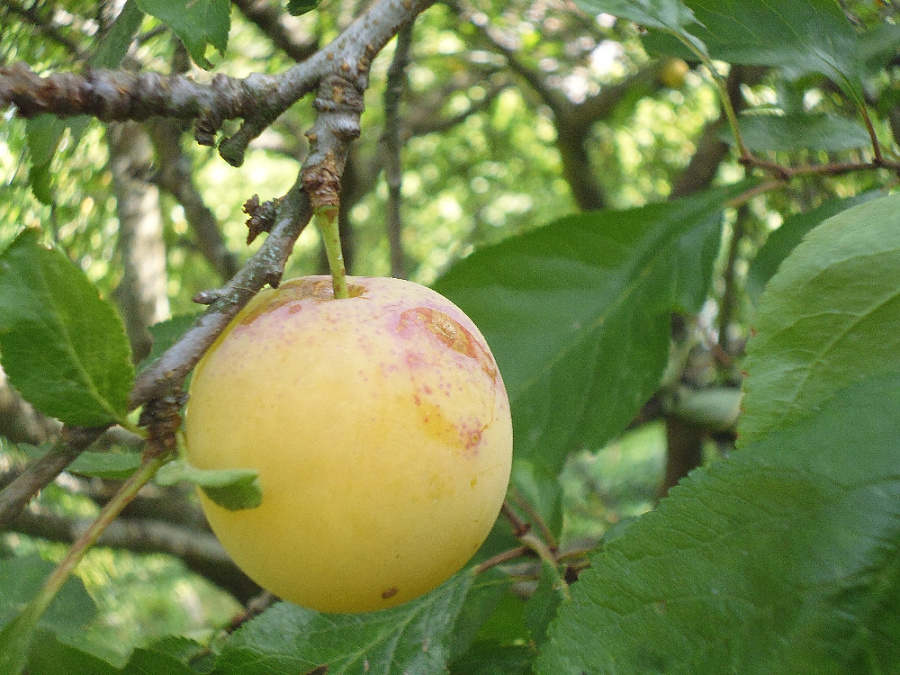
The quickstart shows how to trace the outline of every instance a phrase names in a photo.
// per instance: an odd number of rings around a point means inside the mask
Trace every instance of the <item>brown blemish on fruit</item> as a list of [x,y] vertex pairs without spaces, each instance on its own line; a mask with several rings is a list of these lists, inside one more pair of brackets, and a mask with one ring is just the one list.
[[426,307],[419,307],[403,311],[398,323],[398,330],[402,331],[412,327],[422,327],[447,347],[460,354],[477,360],[482,370],[492,379],[496,379],[498,374],[497,369],[492,358],[477,338],[457,321],[442,311]]
[[398,592],[398,587],[392,587],[382,592],[381,597],[386,600],[391,598],[395,596]]

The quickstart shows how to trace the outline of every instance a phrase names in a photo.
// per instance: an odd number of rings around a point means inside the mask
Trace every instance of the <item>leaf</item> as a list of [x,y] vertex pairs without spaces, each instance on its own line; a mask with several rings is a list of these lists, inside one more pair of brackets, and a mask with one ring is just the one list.
[[563,586],[565,583],[559,570],[545,560],[541,560],[541,573],[538,585],[535,591],[528,601],[525,608],[525,619],[532,641],[539,646],[545,641],[548,627],[565,599]]
[[204,470],[193,466],[183,460],[175,460],[163,466],[156,474],[155,480],[159,485],[168,486],[184,481],[191,483],[202,489],[207,496],[218,505],[232,511],[258,507],[262,500],[262,491],[256,470],[244,469]]
[[[782,116],[756,114],[742,116],[738,122],[745,145],[753,152],[766,151],[797,152],[803,150],[819,150],[835,152],[867,147],[871,145],[870,136],[864,127],[852,120],[828,115],[792,114]],[[736,143],[730,129],[722,133],[721,138],[731,144]]]
[[177,342],[203,313],[197,313],[176,315],[170,319],[155,324],[149,327],[153,340],[151,351],[139,365],[137,370],[142,371],[151,364],[170,347]]
[[29,180],[35,197],[44,204],[50,204],[54,201],[50,183],[51,175],[50,165],[57,148],[67,127],[66,121],[49,114],[43,114],[26,120],[26,134],[31,162],[29,170]]
[[196,671],[181,662],[173,656],[155,650],[138,648],[133,653],[128,663],[121,671],[122,675],[196,675]]
[[294,16],[299,16],[307,13],[315,9],[320,4],[321,0],[288,0],[287,9],[290,14]]
[[208,45],[211,45],[222,54],[226,51],[230,26],[230,0],[136,0],[138,6],[142,11],[155,17],[170,27],[184,44],[194,62],[203,69],[209,70],[214,66],[205,56]]
[[455,265],[434,284],[435,289],[459,305],[482,330],[497,360],[511,400],[517,457],[531,461],[543,473],[556,475],[569,451],[583,445],[598,447],[623,429],[658,386],[668,355],[671,311],[697,311],[704,301],[719,245],[722,203],[747,185],[737,185],[688,198],[625,211],[603,211],[574,215],[478,251]]
[[884,194],[876,190],[849,198],[829,200],[813,210],[787,217],[779,228],[771,233],[752,261],[747,275],[746,288],[751,298],[755,303],[759,300],[765,285],[776,272],[780,264],[796,247],[807,233],[826,219],[852,206]]
[[590,14],[608,13],[644,26],[676,31],[695,22],[695,18],[690,8],[680,0],[576,0],[576,4],[586,12]]
[[215,673],[223,675],[258,675],[278,673],[304,673],[326,664],[328,675],[360,674],[377,675],[427,675],[447,672],[448,644],[455,621],[462,609],[473,578],[470,570],[457,575],[427,595],[392,609],[356,615],[322,614],[287,603],[275,605],[232,635],[223,647]]
[[896,621],[900,591],[900,447],[900,372],[872,378],[841,391],[811,416],[780,430],[685,479],[662,503],[593,557],[592,565],[572,587],[572,602],[563,608],[537,667],[537,673],[628,673],[741,674],[891,672],[900,658],[900,622]]
[[128,50],[141,25],[144,15],[139,8],[137,0],[127,0],[124,6],[112,25],[99,42],[90,60],[90,65],[95,68],[103,68],[110,69],[118,67]]
[[843,211],[812,230],[783,263],[762,296],[755,325],[756,338],[750,341],[745,367],[751,374],[746,386],[744,414],[739,425],[740,442],[750,443],[769,431],[798,420],[824,404],[835,391],[870,375],[900,368],[900,193],[870,201]]
[[114,666],[88,651],[81,649],[76,645],[64,643],[51,634],[41,631],[37,635],[36,643],[41,646],[32,650],[28,662],[29,672],[35,675],[71,675],[85,673],[92,675],[115,675],[120,672]]
[[461,658],[453,663],[450,671],[452,675],[526,675],[531,672],[531,668],[534,657],[533,649],[524,645],[505,645],[493,642],[484,641],[474,644],[472,649]]
[[42,412],[72,426],[103,426],[125,419],[128,411],[128,398],[134,375],[129,344],[122,322],[111,305],[102,299],[83,273],[60,251],[39,245],[37,230],[27,229],[21,233],[0,257],[0,355],[10,382],[22,396]]
[[26,663],[35,628],[39,626],[55,634],[71,638],[83,635],[84,626],[92,620],[96,614],[95,605],[79,580],[73,578],[67,581],[46,611],[30,602],[42,587],[55,566],[35,556],[0,559],[0,627],[0,673],[17,673]]
[[100,452],[86,451],[79,454],[76,460],[66,468],[68,472],[84,476],[116,480],[126,479],[141,465],[141,453],[133,452],[124,453],[116,452]]
[[[735,64],[748,64],[781,68],[788,77],[795,78],[811,73],[823,74],[857,96],[861,95],[861,79],[867,72],[860,45],[860,39],[836,0],[686,0],[685,5],[694,13],[695,21],[689,27],[692,43],[705,45],[711,58]],[[667,34],[654,33],[644,41],[648,49],[690,58],[690,53]]]

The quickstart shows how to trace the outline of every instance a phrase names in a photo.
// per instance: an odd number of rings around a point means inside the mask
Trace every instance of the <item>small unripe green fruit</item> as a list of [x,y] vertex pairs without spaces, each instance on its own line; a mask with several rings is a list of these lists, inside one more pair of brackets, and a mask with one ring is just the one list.
[[512,438],[509,404],[500,373],[483,337],[464,313],[444,297],[418,284],[389,278],[349,278],[351,298],[334,300],[330,277],[304,277],[261,292],[238,315],[195,368],[185,420],[187,459],[201,469],[248,468],[258,470],[263,502],[255,508],[229,512],[199,493],[209,524],[238,566],[262,587],[291,602],[324,612],[364,612],[398,605],[431,590],[461,569],[485,540],[502,505],[510,475]]
[[673,89],[680,89],[685,85],[687,75],[690,71],[690,66],[683,60],[679,58],[671,58],[664,63],[659,74],[659,81],[666,87]]

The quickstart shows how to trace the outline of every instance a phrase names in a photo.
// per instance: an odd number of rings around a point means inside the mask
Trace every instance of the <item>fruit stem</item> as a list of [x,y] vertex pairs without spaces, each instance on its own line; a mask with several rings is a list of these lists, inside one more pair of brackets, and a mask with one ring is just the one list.
[[321,234],[333,282],[334,299],[346,299],[350,297],[340,239],[338,219],[338,208],[332,205],[320,207],[316,211],[316,224]]

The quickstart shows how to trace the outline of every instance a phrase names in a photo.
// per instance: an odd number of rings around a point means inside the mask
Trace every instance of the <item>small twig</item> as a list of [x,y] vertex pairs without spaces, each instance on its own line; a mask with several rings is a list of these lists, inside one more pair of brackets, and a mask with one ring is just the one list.
[[525,556],[534,555],[533,549],[527,546],[521,546],[502,552],[491,557],[479,564],[475,569],[475,574],[479,575],[496,566]]
[[519,515],[512,507],[508,500],[504,500],[501,508],[501,512],[507,519],[512,527],[514,536],[520,538],[531,529],[531,525],[519,516]]
[[542,536],[552,550],[556,550],[558,547],[555,536],[544,519],[532,505],[518,492],[514,490],[512,497],[518,506],[523,509],[530,520],[532,524],[536,525]]
[[137,377],[130,399],[130,407],[134,409],[155,398],[159,398],[180,387],[189,372],[234,316],[266,284],[279,285],[285,263],[292,250],[296,239],[309,222],[312,212],[308,198],[299,180],[279,202],[278,216],[270,234],[255,255],[229,282],[215,293],[215,299],[201,318],[171,347]]
[[734,313],[737,300],[736,282],[737,266],[740,256],[740,245],[744,235],[744,224],[749,215],[749,209],[744,205],[738,210],[733,226],[726,264],[722,274],[724,287],[719,305],[719,321],[718,344],[725,353],[729,353],[729,331]]

